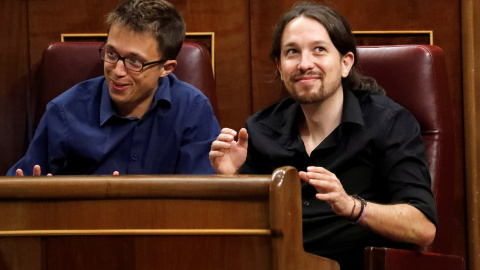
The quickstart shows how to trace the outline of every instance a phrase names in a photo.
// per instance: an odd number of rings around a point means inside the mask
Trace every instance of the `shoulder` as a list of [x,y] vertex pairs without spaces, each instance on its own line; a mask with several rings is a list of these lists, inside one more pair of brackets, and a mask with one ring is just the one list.
[[352,92],[359,101],[361,105],[373,106],[387,110],[400,110],[404,108],[399,104],[394,101],[386,95],[381,93],[369,91],[367,90],[354,90]]
[[169,111],[172,118],[178,119],[182,119],[185,125],[195,124],[206,121],[216,122],[215,114],[212,106],[209,100],[200,90],[185,82],[178,80],[175,75],[171,74],[162,79],[166,82],[162,82],[162,86],[159,91],[169,91],[163,94],[159,93],[159,95],[169,99],[170,105],[171,105]]
[[401,115],[407,116],[415,121],[413,115],[405,108],[387,96],[380,93],[363,90],[356,90],[352,91],[358,100],[365,120],[370,119],[377,122],[382,120],[388,121]]
[[54,115],[58,115],[65,118],[72,117],[78,118],[87,115],[93,116],[99,113],[102,96],[102,90],[105,83],[105,79],[103,76],[95,78],[80,83],[74,86],[55,98],[47,104],[45,113],[50,116]]
[[251,116],[247,119],[247,123],[261,123],[267,120],[273,118],[279,118],[283,119],[290,116],[293,111],[298,107],[298,103],[297,103],[291,98],[286,98],[271,105],[257,112]]
[[395,139],[419,137],[421,132],[419,123],[411,113],[405,108],[390,98],[383,94],[368,92],[370,91],[353,91],[360,103],[362,115],[367,133],[383,142],[390,142]]
[[70,103],[85,100],[89,100],[93,97],[101,95],[102,88],[105,81],[104,76],[100,76],[92,79],[81,82],[72,87],[61,94],[55,98],[50,102],[59,105],[66,105]]
[[186,82],[179,80],[174,74],[170,74],[163,78],[168,80],[171,90],[171,94],[173,99],[178,99],[192,101],[203,102],[208,101],[208,99],[203,92],[198,89],[192,85]]

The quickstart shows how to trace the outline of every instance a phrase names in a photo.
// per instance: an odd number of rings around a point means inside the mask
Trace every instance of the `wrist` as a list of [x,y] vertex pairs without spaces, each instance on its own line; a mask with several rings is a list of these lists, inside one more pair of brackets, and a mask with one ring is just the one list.
[[353,205],[349,214],[349,215],[346,217],[350,220],[355,218],[358,214],[357,205],[360,205],[360,203],[357,203],[357,201],[352,195],[348,196],[352,199],[353,203]]
[[353,224],[357,224],[361,223],[364,219],[366,214],[367,202],[362,198],[357,195],[353,195],[352,198],[356,200],[357,200],[357,205],[360,204],[360,206],[358,212],[356,211],[354,211],[354,218],[349,218],[350,222]]

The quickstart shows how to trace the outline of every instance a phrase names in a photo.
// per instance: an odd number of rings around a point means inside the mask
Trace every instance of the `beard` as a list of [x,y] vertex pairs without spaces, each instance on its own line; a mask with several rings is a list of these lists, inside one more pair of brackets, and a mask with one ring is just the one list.
[[319,87],[311,86],[301,86],[293,84],[291,85],[291,89],[286,88],[290,94],[295,101],[300,104],[308,104],[321,103],[326,100],[336,92],[341,86],[341,79],[336,81],[331,85],[325,85],[324,76],[321,77],[322,83]]
[[290,92],[291,91],[289,91],[292,97],[297,103],[302,104],[310,104],[322,102],[327,99],[329,95],[325,92],[324,86],[320,86],[320,88],[316,90],[313,91],[311,90],[305,93],[299,93],[301,92],[295,90]]

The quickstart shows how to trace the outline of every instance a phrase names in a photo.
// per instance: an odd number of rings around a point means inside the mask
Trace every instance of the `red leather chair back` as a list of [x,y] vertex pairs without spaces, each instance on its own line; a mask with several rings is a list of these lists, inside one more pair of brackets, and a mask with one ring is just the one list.
[[[78,83],[91,78],[103,75],[103,62],[100,57],[98,50],[103,43],[101,42],[58,42],[50,45],[44,52],[42,62],[37,74],[35,91],[32,96],[34,108],[33,111],[33,125],[36,127],[45,110],[46,104],[51,100],[71,87]],[[218,117],[215,87],[215,83],[210,54],[205,47],[195,43],[189,43],[185,42],[177,58],[178,64],[173,73],[181,80],[186,82],[194,86],[203,92],[209,99]]]
[[455,194],[455,181],[461,181],[456,174],[457,170],[454,160],[455,154],[455,136],[453,126],[453,107],[448,86],[446,68],[443,51],[439,47],[420,45],[401,45],[397,46],[358,46],[358,58],[359,68],[363,74],[375,78],[379,84],[386,90],[388,96],[410,111],[420,124],[423,139],[425,144],[427,159],[432,178],[432,187],[438,214],[438,220],[439,224],[435,241],[426,251],[448,254],[455,254],[454,239],[457,233],[466,233],[455,231],[459,210],[452,207]]

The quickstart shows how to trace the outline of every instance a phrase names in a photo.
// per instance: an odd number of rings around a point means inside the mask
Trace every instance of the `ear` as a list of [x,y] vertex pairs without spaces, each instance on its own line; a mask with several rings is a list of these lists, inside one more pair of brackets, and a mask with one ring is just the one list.
[[168,75],[173,72],[173,71],[177,64],[177,61],[175,60],[167,60],[167,62],[163,65],[163,69],[161,74],[160,77],[164,77]]
[[275,58],[276,67],[280,75],[280,78],[283,82],[283,77],[282,72],[280,60],[279,58]]
[[348,76],[351,69],[354,63],[355,59],[354,58],[354,54],[351,52],[349,52],[343,56],[341,60],[342,68],[342,78],[346,78]]

